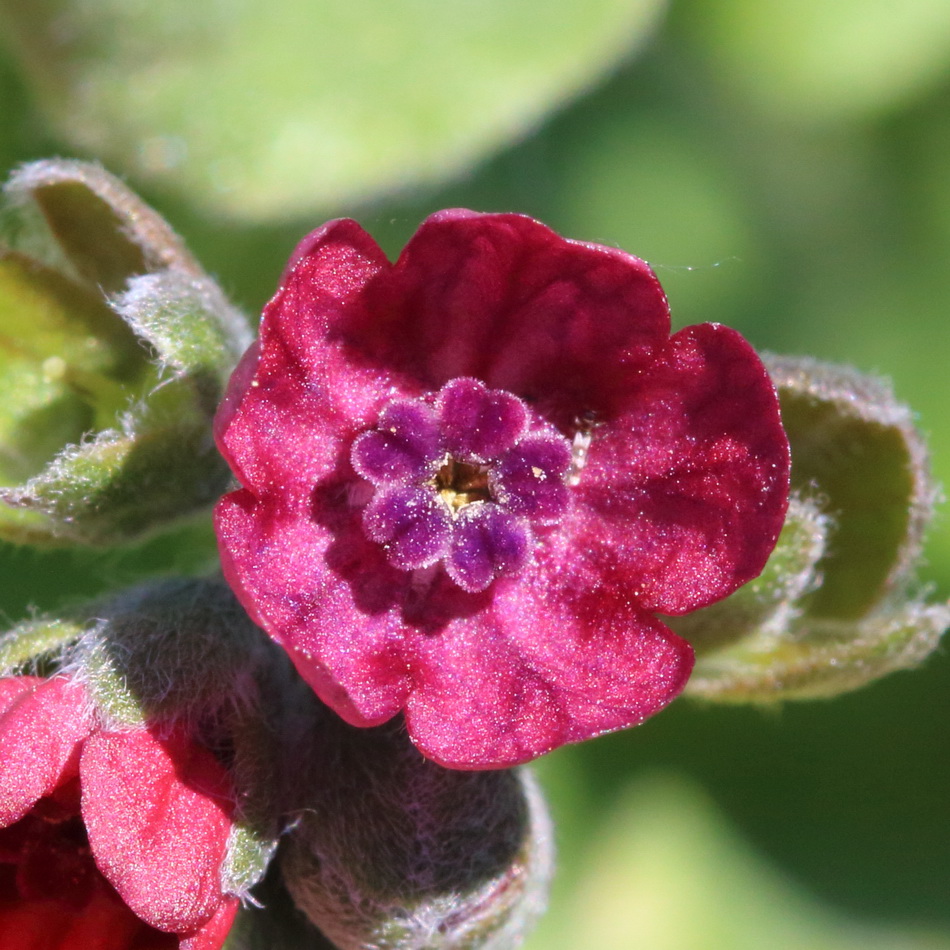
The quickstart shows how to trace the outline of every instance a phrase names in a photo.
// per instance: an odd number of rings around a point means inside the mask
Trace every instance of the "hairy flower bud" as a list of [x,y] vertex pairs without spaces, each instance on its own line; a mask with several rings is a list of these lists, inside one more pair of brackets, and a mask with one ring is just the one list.
[[813,360],[771,357],[766,362],[778,390],[792,452],[792,500],[781,537],[762,575],[724,601],[674,621],[675,629],[694,643],[698,665],[686,691],[695,697],[732,702],[756,702],[831,696],[864,685],[892,671],[916,665],[929,655],[950,623],[950,605],[928,602],[916,587],[914,574],[937,494],[929,472],[926,447],[908,408],[896,400],[886,383],[848,368],[818,363]]
[[373,947],[379,950],[467,950],[481,947],[508,950],[518,945],[542,910],[552,862],[551,829],[541,794],[525,770],[463,772],[444,768],[423,758],[410,742],[399,721],[369,730],[349,726],[326,714],[315,744],[307,795],[300,800],[299,817],[288,836],[281,864],[285,882],[298,907],[342,950]]
[[248,327],[162,218],[117,180],[94,164],[52,159],[24,166],[8,180],[0,228],[0,378],[6,395],[0,410],[0,502],[0,538],[29,543],[74,542],[102,544],[120,542],[211,503],[226,485],[227,471],[215,452],[207,431],[228,374],[249,340]]

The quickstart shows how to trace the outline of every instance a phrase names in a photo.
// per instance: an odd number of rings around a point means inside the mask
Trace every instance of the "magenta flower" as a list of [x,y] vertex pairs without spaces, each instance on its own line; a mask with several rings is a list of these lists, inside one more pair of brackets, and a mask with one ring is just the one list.
[[179,729],[161,737],[144,728],[112,733],[96,727],[84,690],[66,678],[15,677],[0,679],[0,929],[4,950],[33,950],[40,947],[73,950],[218,950],[223,944],[237,909],[237,898],[221,893],[221,872],[233,809],[227,775],[214,758]]
[[219,446],[244,487],[220,501],[216,524],[226,576],[251,616],[280,643],[322,700],[353,725],[376,725],[402,711],[415,745],[436,762],[459,768],[501,767],[528,760],[557,746],[641,722],[677,696],[692,669],[692,650],[654,615],[682,614],[722,598],[761,571],[783,523],[790,461],[774,389],[758,357],[737,333],[717,325],[692,326],[671,337],[665,293],[646,263],[619,250],[567,241],[531,218],[453,210],[428,218],[393,265],[355,221],[332,221],[301,242],[261,323],[260,339],[236,369],[216,424]]

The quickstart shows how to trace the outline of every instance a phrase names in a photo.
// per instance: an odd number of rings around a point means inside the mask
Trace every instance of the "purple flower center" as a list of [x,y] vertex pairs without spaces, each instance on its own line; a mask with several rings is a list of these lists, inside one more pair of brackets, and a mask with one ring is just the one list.
[[485,590],[498,576],[518,572],[529,560],[535,544],[536,527],[558,523],[570,499],[566,479],[572,463],[571,444],[555,430],[539,420],[519,398],[503,390],[491,390],[475,379],[463,377],[449,381],[439,393],[418,399],[394,399],[383,408],[376,427],[357,436],[350,457],[357,473],[373,485],[375,492],[362,517],[367,536],[385,547],[390,564],[409,572],[442,563],[451,580],[470,593]]

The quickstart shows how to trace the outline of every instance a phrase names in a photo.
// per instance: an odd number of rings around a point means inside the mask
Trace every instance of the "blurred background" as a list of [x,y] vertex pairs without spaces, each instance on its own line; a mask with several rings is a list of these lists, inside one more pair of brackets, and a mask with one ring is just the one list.
[[[257,314],[297,239],[328,217],[356,216],[394,256],[425,215],[446,206],[530,213],[570,237],[623,247],[652,263],[668,293],[676,325],[716,320],[738,328],[757,348],[841,361],[890,378],[929,436],[937,479],[950,485],[950,4],[947,0],[671,0],[259,0],[145,3],[138,0],[0,0],[0,170],[53,153],[100,159],[164,213],[237,303]],[[913,673],[901,673],[844,698],[765,711],[680,702],[641,728],[556,752],[538,765],[558,824],[560,866],[549,912],[528,950],[744,950],[754,948],[950,948],[950,660],[944,650]],[[0,617],[6,622],[157,570],[195,567],[214,553],[207,526],[197,525],[118,554],[0,548]],[[932,530],[920,580],[950,594],[950,531],[945,513]]]

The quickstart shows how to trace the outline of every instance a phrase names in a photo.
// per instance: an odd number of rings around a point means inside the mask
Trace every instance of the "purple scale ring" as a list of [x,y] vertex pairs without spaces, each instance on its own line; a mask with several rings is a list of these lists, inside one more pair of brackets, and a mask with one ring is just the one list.
[[359,434],[352,447],[351,458],[355,471],[374,486],[374,495],[362,515],[367,537],[384,546],[389,562],[408,572],[442,563],[449,577],[461,588],[472,593],[484,590],[499,576],[516,573],[529,561],[535,544],[535,527],[557,524],[567,507],[570,493],[566,483],[572,460],[571,444],[554,429],[538,420],[524,402],[505,390],[492,390],[476,379],[464,377],[451,380],[434,396],[393,400],[383,408],[376,427]]

